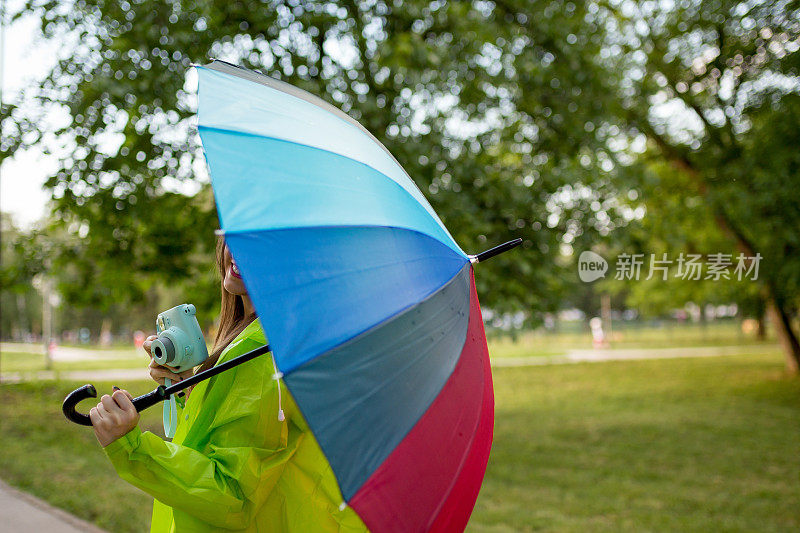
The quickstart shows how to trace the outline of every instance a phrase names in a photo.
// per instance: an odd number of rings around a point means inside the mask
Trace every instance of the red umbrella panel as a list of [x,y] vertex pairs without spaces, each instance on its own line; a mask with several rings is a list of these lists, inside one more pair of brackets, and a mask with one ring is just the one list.
[[408,434],[355,494],[350,503],[370,529],[377,531],[458,531],[464,529],[471,513],[481,485],[489,455],[493,436],[494,402],[491,371],[486,341],[474,279],[470,267],[470,290],[468,323],[465,343],[455,368],[439,394],[422,417]]

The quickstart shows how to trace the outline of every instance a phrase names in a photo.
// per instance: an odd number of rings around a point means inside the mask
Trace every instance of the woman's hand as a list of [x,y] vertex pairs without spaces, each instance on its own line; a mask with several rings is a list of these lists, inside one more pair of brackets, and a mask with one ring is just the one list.
[[146,338],[143,344],[143,348],[151,359],[151,361],[149,365],[151,378],[161,385],[165,385],[165,378],[169,378],[173,384],[193,375],[193,369],[189,369],[179,373],[173,372],[171,368],[157,364],[152,357],[151,349],[153,341],[157,339],[157,335],[152,335]]
[[103,395],[99,404],[90,410],[89,415],[96,436],[101,446],[105,447],[126,434],[137,426],[140,416],[132,402],[132,395],[125,390],[117,389],[111,396]]

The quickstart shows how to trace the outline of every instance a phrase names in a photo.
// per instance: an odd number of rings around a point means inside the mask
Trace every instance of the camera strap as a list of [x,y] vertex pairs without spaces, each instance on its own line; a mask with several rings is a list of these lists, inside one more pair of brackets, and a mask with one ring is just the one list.
[[[177,408],[175,395],[170,395],[163,405],[163,424],[165,436],[170,439],[174,437],[177,424]],[[170,386],[172,383],[170,379],[165,378],[165,386]]]

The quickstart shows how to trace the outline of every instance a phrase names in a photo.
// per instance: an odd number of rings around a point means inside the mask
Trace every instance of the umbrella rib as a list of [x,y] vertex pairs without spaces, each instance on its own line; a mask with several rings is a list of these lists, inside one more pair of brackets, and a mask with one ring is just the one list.
[[[477,429],[480,425],[481,421],[481,415],[483,411],[483,396],[481,396],[481,403],[479,409],[478,417],[474,426],[470,434],[469,445],[465,447],[465,451],[462,455],[458,466],[457,473],[460,474],[469,455],[476,437],[477,435]],[[447,497],[442,498],[431,516],[431,522],[426,526],[429,530],[433,522],[437,518],[439,513],[446,502],[449,496],[455,487],[460,476],[454,475],[445,493]],[[485,383],[481,380],[482,394],[485,394]],[[482,376],[483,379],[485,372],[485,367]]]
[[203,68],[230,75],[249,82],[258,84],[283,93],[317,107],[333,115],[348,124],[355,127],[380,147],[380,148],[400,170],[416,190],[420,197],[428,203],[428,212],[439,222],[445,233],[455,242],[446,227],[438,220],[438,216],[419,187],[404,168],[388,149],[368,130],[360,123],[336,107],[316,95],[293,86],[287,83],[258,72],[215,58],[208,65],[193,65],[197,68]]
[[332,114],[347,123],[356,127],[365,134],[384,151],[408,178],[423,198],[422,192],[410,176],[386,147],[368,130],[360,123],[338,108],[327,102],[320,97],[262,73],[253,71],[225,61],[214,58],[210,64],[197,67],[206,68],[231,75],[251,82],[260,84],[302,100]]
[[[348,345],[356,342],[376,329],[381,327],[390,321],[395,319],[406,312],[413,307],[421,304],[429,300],[439,292],[444,287],[452,283],[462,272],[465,265],[444,283],[419,300],[399,310],[395,313],[380,322],[373,325],[352,337],[318,355],[301,366],[289,371],[289,373],[302,369],[304,366],[309,365],[314,361],[337,350],[345,348]],[[370,395],[380,388],[376,387],[368,391]],[[411,363],[405,366],[401,369],[406,369]],[[416,361],[420,358],[415,358],[410,361]],[[341,416],[334,418],[338,420]],[[440,339],[435,342],[441,342]]]
[[[400,261],[396,260],[378,265],[363,268],[356,270],[351,270],[318,278],[302,283],[293,286],[294,289],[308,286],[318,282],[327,281],[343,277],[355,272],[366,272],[379,270],[388,266],[399,264],[409,264],[427,259],[424,257],[420,257],[415,259],[408,259]],[[264,292],[264,295],[277,294],[273,292]]]
[[371,326],[356,334],[352,337],[342,342],[319,354],[312,359],[306,362],[302,365],[290,371],[290,373],[310,363],[316,359],[332,351],[345,346],[346,344],[354,342],[364,335],[388,322],[404,312],[411,307],[425,302],[431,298],[443,287],[450,283],[463,270],[463,265],[455,274],[441,285],[433,290],[422,298],[402,308],[393,314],[387,317],[383,320]]
[[[334,423],[340,420],[355,409],[351,409],[347,410],[338,410],[338,414],[326,420],[325,424],[320,427],[329,427],[335,425]],[[407,359],[407,363],[403,366],[399,368],[397,374],[401,373],[420,360],[424,356],[418,355],[415,357]],[[360,396],[363,399],[367,399],[372,397],[383,387],[384,383],[381,383]],[[399,313],[395,314],[392,318],[409,309],[408,307]],[[436,339],[434,344],[438,344],[443,341],[440,339]],[[402,440],[409,433],[408,432],[399,440]],[[451,373],[455,365],[448,370]],[[430,404],[428,404],[422,414],[426,411]],[[448,382],[445,380],[442,387]],[[409,430],[413,429],[415,422]],[[363,400],[358,405],[365,403]],[[466,343],[466,337],[465,335],[464,344]],[[457,363],[458,358],[456,358],[455,363]],[[436,395],[432,396],[435,400]],[[463,352],[463,344],[461,349]],[[441,387],[437,393],[441,391]]]
[[[327,351],[303,365],[306,366],[318,358],[342,348],[349,344],[353,343],[368,334],[373,330],[398,317],[413,307],[430,299],[438,293],[444,287],[455,282],[456,278],[462,274],[465,268],[472,268],[468,262],[458,272],[430,294],[417,302],[406,307],[381,322],[371,327],[354,337]],[[413,424],[410,424],[408,430],[403,433],[399,438],[397,442],[402,442],[413,429],[425,413],[446,384],[460,358],[460,355],[463,350],[468,338],[468,331],[466,331],[459,353],[459,357],[455,357],[448,369],[447,376],[442,385],[432,396],[431,400],[426,402],[425,406],[420,415],[416,417]],[[351,409],[345,410],[339,409],[334,416],[329,417],[314,431],[321,431],[325,428],[333,427],[338,422],[342,420],[356,409]],[[415,357],[407,359],[405,364],[394,375],[402,374],[407,369],[422,358],[422,354]],[[358,404],[363,406],[363,399],[373,397],[383,387],[380,385],[376,385],[367,392],[360,395],[362,401]],[[441,343],[442,339],[440,338],[435,340],[435,344]],[[382,457],[378,465],[385,461],[387,457]],[[303,411],[303,406],[298,403],[299,408]],[[329,452],[322,449],[327,456]],[[456,320],[452,316],[451,321]],[[291,387],[287,381],[287,385]]]
[[[300,226],[284,228],[278,228],[266,230],[254,230],[250,229],[236,230],[222,230],[223,235],[238,235],[243,236],[261,234],[272,232],[285,231],[291,231],[297,229],[319,229],[338,228],[393,229],[415,233],[423,236],[441,244],[445,251],[453,250],[438,239],[424,232],[411,228],[396,226],[362,225],[327,225],[325,226]],[[455,257],[443,254],[431,254],[411,260],[406,259],[401,261],[395,259],[376,265],[358,270],[360,272],[369,271],[396,264],[400,262],[404,264],[408,263],[436,257],[441,257],[453,261]],[[349,271],[337,274],[333,274],[322,277],[318,277],[304,283],[294,285],[293,288],[305,287],[319,281],[325,281],[341,277],[357,270],[349,270]],[[465,263],[469,262],[467,257],[458,255],[459,254],[453,254]],[[438,288],[440,288],[450,282],[456,276],[453,276]],[[420,303],[436,292],[435,290],[422,300],[414,303]],[[268,291],[263,294],[274,294],[276,293]],[[460,272],[462,265],[456,273]]]
[[364,162],[342,154],[316,146],[311,145],[296,141],[284,139],[250,131],[241,131],[223,127],[203,125],[198,125],[198,131],[203,130],[219,132],[253,137],[281,142],[289,143],[334,155],[364,166],[377,173],[396,185],[415,202],[421,205],[426,214],[441,228],[454,245],[458,246],[444,224],[435,212],[427,199],[421,192],[414,182],[407,173],[405,174],[409,181],[416,187],[427,206],[423,204],[408,191],[405,187],[382,171]]

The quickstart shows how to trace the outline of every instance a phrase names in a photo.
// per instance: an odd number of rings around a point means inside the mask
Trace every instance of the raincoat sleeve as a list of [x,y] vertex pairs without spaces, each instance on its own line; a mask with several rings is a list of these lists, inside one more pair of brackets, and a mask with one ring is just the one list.
[[[168,442],[151,432],[142,432],[138,426],[104,448],[120,477],[169,506],[182,511],[215,527],[238,529],[247,527],[274,487],[297,446],[299,437],[289,438],[288,421],[280,422],[270,404],[271,397],[276,395],[277,383],[267,368],[269,358],[263,356],[217,376],[219,380],[207,391],[203,403],[214,405],[215,409],[202,412],[197,417],[211,417],[207,441],[202,452],[184,445]],[[241,353],[258,346],[241,346]],[[220,403],[215,405],[215,392]]]

